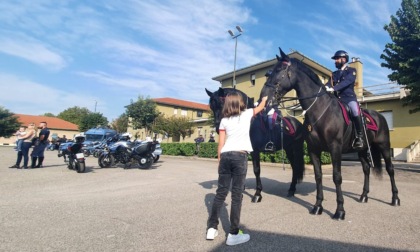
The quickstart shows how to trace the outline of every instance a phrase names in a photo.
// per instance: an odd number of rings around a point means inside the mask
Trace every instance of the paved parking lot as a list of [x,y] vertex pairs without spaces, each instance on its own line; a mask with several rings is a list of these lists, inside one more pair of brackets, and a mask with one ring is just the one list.
[[353,251],[420,251],[420,216],[418,212],[420,205],[420,168],[409,164],[398,164],[396,171],[396,181],[400,193],[401,207],[390,206],[391,196],[390,182],[385,171],[382,180],[372,176],[369,203],[363,204],[357,202],[362,189],[363,175],[360,165],[351,161],[343,167],[343,189],[345,197],[346,220],[336,222],[330,218],[335,211],[335,188],[332,181],[330,168],[324,169],[324,214],[315,217],[308,213],[315,201],[315,185],[311,166],[307,166],[305,178],[298,186],[295,198],[286,198],[292,171],[279,165],[266,165],[261,168],[264,191],[262,203],[251,203],[251,197],[254,193],[255,181],[251,166],[249,166],[246,190],[244,198],[241,222],[244,230],[252,235],[250,242],[230,248],[224,244],[226,235],[229,229],[228,214],[230,207],[230,198],[222,210],[218,237],[213,241],[205,241],[206,222],[217,185],[217,161],[164,156],[149,170],[113,168],[100,169],[95,158],[87,158],[88,173],[80,174],[67,169],[63,161],[56,156],[56,152],[46,152],[45,168],[26,170],[9,169],[17,156],[11,147],[0,147],[0,251]]

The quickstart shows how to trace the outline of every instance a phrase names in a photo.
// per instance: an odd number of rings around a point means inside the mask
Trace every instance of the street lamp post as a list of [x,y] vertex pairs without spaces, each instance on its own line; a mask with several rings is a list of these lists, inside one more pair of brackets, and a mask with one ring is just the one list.
[[236,84],[236,63],[237,45],[237,38],[241,35],[242,35],[243,30],[242,29],[240,26],[236,26],[237,31],[238,29],[239,34],[235,35],[233,31],[232,30],[228,30],[228,33],[231,35],[232,39],[235,39],[235,46],[234,63],[233,80],[232,86],[235,88]]

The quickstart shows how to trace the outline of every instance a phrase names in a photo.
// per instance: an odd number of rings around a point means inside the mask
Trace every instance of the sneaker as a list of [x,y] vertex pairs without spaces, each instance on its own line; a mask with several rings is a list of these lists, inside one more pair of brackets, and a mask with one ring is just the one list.
[[214,238],[218,236],[218,230],[213,228],[209,228],[207,231],[207,234],[206,239],[209,240],[214,240]]
[[19,168],[19,166],[17,166],[16,164],[9,167],[10,168]]
[[236,245],[247,242],[250,240],[250,236],[249,234],[245,234],[241,231],[243,230],[239,230],[238,234],[234,235],[229,233],[226,242],[226,244],[230,246],[235,245]]

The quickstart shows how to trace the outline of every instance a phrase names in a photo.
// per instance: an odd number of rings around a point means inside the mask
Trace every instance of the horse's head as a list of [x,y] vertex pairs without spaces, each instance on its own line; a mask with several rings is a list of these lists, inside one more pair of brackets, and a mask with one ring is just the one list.
[[266,107],[272,107],[278,104],[277,99],[282,97],[293,88],[293,77],[295,77],[291,75],[291,69],[292,63],[289,57],[279,48],[281,57],[276,55],[278,62],[277,62],[263,87],[261,91],[260,98],[268,95],[267,103]]
[[226,96],[235,92],[241,94],[244,102],[247,106],[247,108],[252,108],[254,103],[254,98],[250,98],[244,93],[242,91],[231,88],[219,88],[216,92],[212,92],[206,89],[206,92],[210,98],[209,101],[209,105],[214,115],[214,121],[215,125],[213,126],[216,128],[216,132],[219,133],[219,126],[221,121],[223,117],[222,112],[223,107]]
[[214,123],[215,123],[214,127],[216,128],[216,132],[219,133],[219,128],[220,122],[223,118],[222,113],[222,109],[224,104],[224,100],[226,96],[223,88],[219,88],[216,92],[212,92],[206,89],[205,88],[206,92],[210,98],[209,101],[209,105],[213,113],[214,117]]

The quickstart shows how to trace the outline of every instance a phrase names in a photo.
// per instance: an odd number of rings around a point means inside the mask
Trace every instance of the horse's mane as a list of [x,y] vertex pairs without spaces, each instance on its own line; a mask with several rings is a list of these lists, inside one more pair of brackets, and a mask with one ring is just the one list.
[[319,77],[309,68],[299,60],[294,58],[290,59],[291,62],[296,64],[298,70],[302,71],[303,72],[313,81],[319,86],[323,85]]

